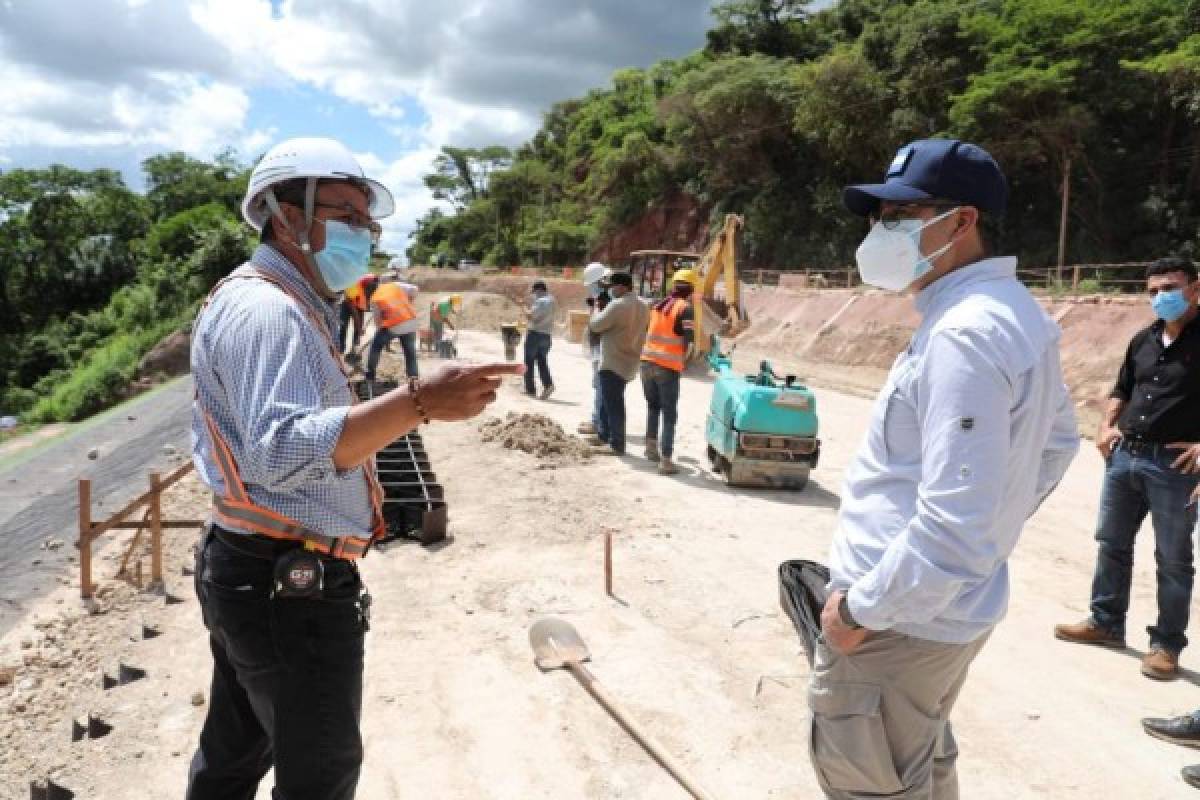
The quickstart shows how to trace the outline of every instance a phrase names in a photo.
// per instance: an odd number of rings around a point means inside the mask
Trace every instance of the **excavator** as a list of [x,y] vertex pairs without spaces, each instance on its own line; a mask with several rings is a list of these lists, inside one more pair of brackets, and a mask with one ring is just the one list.
[[701,278],[694,295],[696,359],[702,362],[708,355],[712,333],[732,338],[748,326],[736,261],[737,234],[743,224],[743,216],[727,213],[722,228],[713,238],[704,253],[664,250],[638,250],[630,254],[634,291],[646,299],[661,299],[669,289],[670,277],[678,270],[688,268],[695,270]]
[[716,373],[705,430],[707,453],[713,469],[731,486],[800,490],[807,484],[810,471],[816,467],[820,453],[815,395],[794,376],[778,376],[769,361],[762,361],[756,374],[744,375],[734,371],[731,354],[722,352],[720,336],[735,337],[749,326],[736,265],[737,233],[744,223],[741,215],[727,214],[721,231],[714,237],[703,254],[668,250],[642,250],[631,253],[631,272],[636,293],[649,301],[663,297],[676,270],[690,268],[700,276],[694,295],[696,359]]

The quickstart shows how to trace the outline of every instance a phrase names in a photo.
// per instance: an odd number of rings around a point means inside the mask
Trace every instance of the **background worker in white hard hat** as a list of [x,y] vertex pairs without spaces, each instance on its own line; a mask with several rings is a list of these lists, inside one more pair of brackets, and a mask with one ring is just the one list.
[[354,796],[363,754],[359,725],[368,602],[355,562],[384,529],[373,454],[423,422],[473,418],[494,400],[503,375],[522,372],[516,364],[445,368],[423,383],[417,380],[368,402],[355,405],[335,340],[337,295],[365,274],[379,218],[392,212],[389,190],[368,178],[347,148],[329,139],[294,139],[273,147],[253,170],[242,209],[244,217],[263,237],[251,259],[216,286],[194,324],[191,364],[196,390],[192,428],[196,471],[214,493],[214,507],[197,552],[196,588],[214,659],[209,709],[189,773],[187,800],[224,800],[256,797],[258,782],[273,766],[278,800],[348,800]]
[[[671,292],[651,309],[649,326],[641,357],[640,375],[648,412],[645,442],[645,457],[658,463],[659,474],[670,475],[679,472],[672,459],[682,373],[694,350],[694,312],[690,299],[698,277],[692,269],[681,269],[673,275]],[[660,439],[660,418],[662,422]]]
[[[611,276],[613,271],[600,262],[590,262],[583,271],[582,279],[587,293],[586,303],[592,316],[602,310],[609,303],[606,280]],[[600,360],[600,336],[588,330],[585,334],[592,367],[593,406],[590,420],[580,423],[577,429],[580,434],[596,434],[600,423],[602,399],[597,376]]]

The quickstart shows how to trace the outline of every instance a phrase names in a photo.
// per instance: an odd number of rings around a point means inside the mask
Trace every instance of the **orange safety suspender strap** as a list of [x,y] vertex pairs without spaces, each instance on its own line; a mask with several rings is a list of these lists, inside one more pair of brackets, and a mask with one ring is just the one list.
[[[253,502],[249,496],[231,451],[221,434],[211,414],[201,406],[213,448],[213,454],[228,496],[222,497],[214,494],[213,516],[222,524],[264,535],[271,538],[304,542],[306,548],[338,558],[356,559],[365,555],[374,539],[385,536],[386,528],[382,513],[383,490],[379,482],[374,459],[368,460],[363,466],[372,508],[372,534],[370,538],[354,536],[331,536],[315,531],[292,519]],[[260,279],[275,286],[295,303],[323,336],[351,391],[352,404],[358,401],[349,383],[349,377],[341,358],[325,326],[305,301],[279,281],[255,268],[254,274],[232,275],[220,281],[210,293],[198,315],[205,311],[218,290],[228,281],[235,279]],[[199,406],[198,391],[195,399]]]

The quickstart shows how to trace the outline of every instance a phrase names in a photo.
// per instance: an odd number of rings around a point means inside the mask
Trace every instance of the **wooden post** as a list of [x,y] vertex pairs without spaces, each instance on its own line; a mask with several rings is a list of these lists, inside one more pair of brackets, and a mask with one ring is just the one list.
[[151,536],[151,583],[160,584],[163,580],[161,486],[161,474],[153,471],[150,475],[151,492],[149,520]]
[[1063,275],[1063,270],[1065,262],[1065,258],[1068,222],[1070,189],[1070,178],[1072,161],[1070,153],[1065,158],[1062,183],[1062,200],[1060,216],[1060,226],[1056,280],[1058,288],[1062,289]]
[[611,532],[606,531],[604,535],[604,559],[605,587],[606,595],[613,596],[612,577],[612,536]]
[[1081,266],[1076,264],[1073,268],[1073,272],[1072,289],[1077,294],[1081,277]]
[[81,597],[85,599],[92,597],[91,566],[91,515],[90,511],[91,499],[91,481],[87,479],[79,479],[79,535],[78,540],[80,563],[80,581]]

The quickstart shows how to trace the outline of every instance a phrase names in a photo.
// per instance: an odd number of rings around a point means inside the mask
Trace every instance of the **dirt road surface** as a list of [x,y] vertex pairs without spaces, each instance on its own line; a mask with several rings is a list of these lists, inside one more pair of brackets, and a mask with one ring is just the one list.
[[[710,386],[692,378],[684,385],[676,478],[659,477],[639,455],[644,404],[637,383],[629,389],[631,454],[545,468],[533,456],[479,441],[479,422],[428,427],[424,436],[450,505],[453,541],[435,551],[405,544],[367,557],[362,569],[375,600],[362,725],[367,749],[359,797],[451,800],[556,798],[677,800],[686,796],[564,672],[538,673],[527,642],[528,628],[546,614],[573,622],[592,649],[594,674],[719,798],[803,800],[820,796],[807,759],[806,669],[795,634],[779,609],[775,569],[783,559],[826,557],[843,470],[863,433],[871,401],[818,388],[824,457],[808,488],[799,493],[729,490],[704,468],[702,427]],[[1139,717],[1188,711],[1200,704],[1196,672],[1162,685],[1138,674],[1143,629],[1154,611],[1150,536],[1139,545],[1128,652],[1067,646],[1052,639],[1052,624],[1084,616],[1094,554],[1091,536],[1103,463],[1087,445],[1060,488],[1030,523],[1012,563],[1013,607],[977,661],[955,713],[962,795],[973,800],[1092,798],[1163,800],[1192,796],[1177,772],[1200,755],[1150,739],[1139,730]],[[0,659],[46,657],[16,672],[39,680],[22,690],[0,689],[0,797],[27,797],[29,777],[51,773],[81,798],[179,798],[204,711],[210,663],[196,603],[179,571],[191,539],[182,533],[172,539],[169,588],[186,596],[184,604],[165,606],[161,597],[111,583],[94,616],[79,616],[74,596],[63,588],[0,644]],[[573,430],[590,406],[589,367],[578,347],[558,340],[550,356],[558,391],[549,402],[525,398],[515,383],[506,388],[493,413],[538,412]],[[88,710],[100,713],[115,729],[103,738],[70,744],[68,718]],[[107,691],[99,689],[99,671],[120,659],[149,671],[146,679]],[[500,357],[499,335],[464,332],[459,353],[477,359]],[[602,537],[615,532],[615,600],[603,592]],[[194,512],[205,496],[192,482],[173,500],[175,513]],[[128,632],[142,620],[162,627],[159,638],[133,642]],[[269,778],[257,797],[268,798]]]

